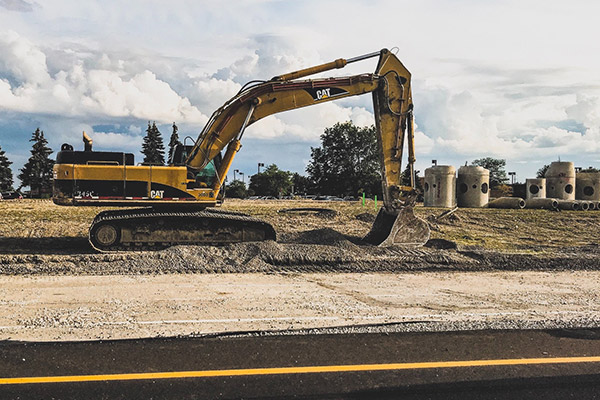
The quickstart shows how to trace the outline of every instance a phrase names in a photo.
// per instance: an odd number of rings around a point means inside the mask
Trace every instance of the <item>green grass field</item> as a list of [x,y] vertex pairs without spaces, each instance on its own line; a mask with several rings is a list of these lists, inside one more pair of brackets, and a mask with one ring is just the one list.
[[[465,209],[459,209],[450,217],[432,224],[432,238],[440,238],[454,241],[460,246],[474,246],[487,249],[511,252],[542,252],[558,250],[564,248],[599,244],[600,211],[589,211],[585,212],[569,211],[554,212],[543,210]],[[374,202],[369,200],[364,208],[360,202],[270,201],[228,200],[223,204],[222,209],[247,213],[265,220],[274,226],[279,235],[323,228],[329,228],[350,236],[361,237],[369,231],[370,223],[357,220],[356,215],[366,212],[376,214]],[[65,207],[54,205],[51,201],[33,200],[0,201],[0,237],[15,238],[87,237],[88,228],[95,215],[103,209],[98,207]],[[309,214],[279,213],[278,210],[293,207],[321,207],[335,210],[339,214],[334,217],[326,217]],[[417,215],[430,220],[442,213],[444,209],[426,208],[418,206],[416,210]]]

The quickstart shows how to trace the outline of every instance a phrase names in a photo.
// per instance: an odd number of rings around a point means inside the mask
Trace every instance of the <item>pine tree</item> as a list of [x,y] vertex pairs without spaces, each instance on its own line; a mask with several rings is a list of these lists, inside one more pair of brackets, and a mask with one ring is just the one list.
[[145,137],[144,137],[142,149],[142,154],[144,154],[144,164],[159,165],[164,165],[165,161],[164,156],[164,147],[162,137],[160,132],[156,126],[155,121],[151,126],[149,121]]
[[12,187],[13,181],[12,171],[10,168],[11,163],[7,158],[4,151],[0,148],[0,191],[10,191],[14,188]]
[[168,163],[171,164],[173,163],[173,159],[174,155],[175,147],[182,144],[179,140],[178,132],[178,128],[174,121],[172,126],[173,130],[172,134],[170,138],[169,147],[169,156]]
[[51,192],[52,182],[51,183],[54,161],[48,157],[53,152],[47,145],[48,143],[44,136],[44,132],[37,128],[29,141],[33,142],[31,153],[31,157],[21,170],[21,172],[18,177],[21,181],[23,186],[30,186],[32,196],[36,196],[40,197],[45,193]]

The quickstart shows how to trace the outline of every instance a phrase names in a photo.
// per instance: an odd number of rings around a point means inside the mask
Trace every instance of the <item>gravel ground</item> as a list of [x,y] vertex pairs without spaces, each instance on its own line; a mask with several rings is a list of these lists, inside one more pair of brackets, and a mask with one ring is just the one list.
[[[575,212],[552,213],[544,210],[463,209],[442,220],[435,219],[443,210],[418,207],[416,213],[430,221],[432,228],[431,247],[408,251],[399,247],[380,248],[363,243],[360,238],[370,229],[375,212],[355,203],[335,202],[232,201],[225,204],[224,209],[245,212],[268,221],[277,229],[278,242],[245,243],[222,246],[177,246],[159,251],[101,254],[93,251],[86,239],[88,225],[99,209],[91,207],[58,207],[47,201],[0,202],[0,274],[9,275],[35,274],[70,275],[87,275],[181,273],[286,272],[393,272],[449,270],[464,271],[508,270],[596,270],[600,268],[600,249],[596,233],[600,227],[600,212],[579,213]],[[315,202],[321,208],[331,208],[332,213],[298,212],[298,208],[315,207]],[[295,209],[295,212],[277,212],[283,209]]]
[[[30,248],[23,254],[0,254],[0,274],[10,275],[39,274],[86,275],[185,273],[283,272],[397,272],[450,270],[462,271],[517,270],[600,270],[600,247],[592,245],[540,253],[514,252],[501,252],[478,248],[459,248],[452,242],[431,241],[431,247],[456,247],[448,249],[425,247],[418,249],[406,249],[398,247],[381,248],[362,243],[358,237],[347,236],[330,228],[283,234],[278,242],[271,241],[233,244],[221,246],[176,246],[158,251],[106,253],[96,253],[89,250],[87,242],[83,238],[63,239],[19,239],[19,246]],[[47,248],[35,252],[36,244],[47,244]],[[8,239],[3,245],[10,245]]]
[[594,327],[600,326],[600,271],[522,272],[446,272],[390,273],[290,273],[125,275],[95,276],[0,276],[0,340],[89,340],[162,336],[253,333],[257,334],[409,331]]
[[47,201],[0,202],[0,339],[25,340],[67,340],[213,334],[242,331],[312,332],[579,327],[599,327],[600,248],[596,232],[600,229],[600,212],[580,213],[573,212],[553,213],[542,210],[460,210],[444,220],[435,219],[443,210],[417,208],[417,213],[431,222],[433,239],[427,247],[410,251],[399,247],[381,248],[364,244],[360,238],[369,230],[376,211],[353,204],[319,204],[321,208],[332,208],[336,213],[277,213],[277,209],[315,206],[309,202],[226,202],[225,209],[245,212],[270,222],[278,232],[278,242],[244,243],[221,246],[177,246],[159,251],[102,254],[94,252],[86,241],[87,227],[99,209],[58,207]]
[[338,232],[327,228],[288,236],[285,243],[269,241],[257,243],[243,243],[220,246],[176,246],[159,251],[145,252],[126,252],[110,254],[91,253],[57,254],[0,254],[0,274],[9,275],[90,275],[186,273],[284,272],[396,272],[452,270],[457,271],[524,270],[600,270],[600,250],[595,246],[568,248],[547,254],[509,253],[477,249],[404,249],[400,247],[383,248],[367,245],[357,245]]

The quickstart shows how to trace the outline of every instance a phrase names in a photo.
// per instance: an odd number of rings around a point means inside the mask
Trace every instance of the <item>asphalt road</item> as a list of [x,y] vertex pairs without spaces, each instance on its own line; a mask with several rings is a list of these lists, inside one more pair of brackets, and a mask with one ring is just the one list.
[[41,343],[4,341],[0,343],[0,398],[151,399],[254,398],[428,398],[432,399],[497,398],[595,398],[600,395],[600,330],[566,330],[532,331],[491,331],[316,335],[250,335],[84,342]]

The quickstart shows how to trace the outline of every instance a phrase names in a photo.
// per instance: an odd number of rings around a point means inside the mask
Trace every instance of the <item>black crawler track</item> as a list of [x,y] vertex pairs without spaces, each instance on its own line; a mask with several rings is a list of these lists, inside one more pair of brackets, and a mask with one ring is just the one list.
[[214,245],[240,242],[270,240],[276,240],[276,233],[271,225],[261,220],[239,213],[216,210],[186,211],[163,211],[150,208],[136,209],[104,211],[96,216],[89,229],[89,242],[97,251],[113,251],[154,250],[180,244],[207,244]]

